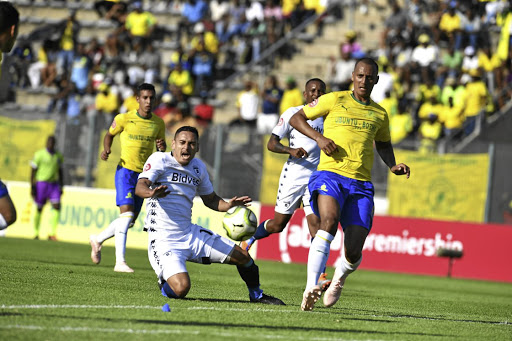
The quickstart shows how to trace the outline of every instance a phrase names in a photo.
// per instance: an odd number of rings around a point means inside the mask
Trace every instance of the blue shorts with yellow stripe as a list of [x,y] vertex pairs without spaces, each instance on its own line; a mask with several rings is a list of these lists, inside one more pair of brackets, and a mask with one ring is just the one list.
[[356,225],[364,227],[369,230],[371,230],[374,212],[374,187],[371,181],[364,181],[352,179],[329,171],[316,171],[310,176],[308,187],[311,194],[310,201],[311,207],[315,215],[319,216],[318,205],[318,195],[327,195],[335,198],[338,202],[341,212],[339,221],[343,229],[351,225]]
[[135,187],[137,183],[139,173],[125,168],[118,165],[115,176],[116,198],[116,205],[119,206],[126,205],[130,205],[134,207],[134,211],[137,215],[140,211],[143,203],[143,199],[135,195]]

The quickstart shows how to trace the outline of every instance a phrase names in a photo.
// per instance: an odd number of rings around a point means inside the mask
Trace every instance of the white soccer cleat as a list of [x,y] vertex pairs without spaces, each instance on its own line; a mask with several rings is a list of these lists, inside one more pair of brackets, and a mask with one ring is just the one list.
[[123,262],[115,265],[114,270],[115,272],[132,273],[135,271],[129,267],[126,263],[127,262]]
[[96,235],[92,235],[89,237],[91,248],[91,259],[93,263],[98,264],[100,263],[101,259],[101,249],[102,245],[98,242],[97,241]]
[[303,296],[303,300],[301,306],[301,310],[304,311],[309,311],[313,310],[314,306],[314,305],[319,299],[322,293],[321,287],[317,285],[304,292]]
[[323,299],[324,306],[327,307],[333,306],[339,299],[344,285],[345,279],[346,278],[339,277],[337,274],[337,269],[335,272],[331,283],[327,290],[325,291]]

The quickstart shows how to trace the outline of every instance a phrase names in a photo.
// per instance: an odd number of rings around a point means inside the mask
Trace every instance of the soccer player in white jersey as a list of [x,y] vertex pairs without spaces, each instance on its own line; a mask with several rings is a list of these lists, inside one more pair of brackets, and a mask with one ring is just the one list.
[[[316,169],[320,158],[320,150],[315,141],[296,130],[289,124],[289,119],[304,106],[289,107],[281,116],[277,125],[273,128],[271,136],[267,144],[267,148],[274,153],[289,154],[289,158],[283,166],[279,181],[279,185],[273,220],[269,219],[260,223],[253,237],[241,243],[242,249],[249,250],[256,240],[263,239],[274,233],[282,232],[290,220],[296,209],[300,208],[302,202],[311,237],[315,236],[318,229],[320,220],[313,212],[309,204],[310,194],[307,186],[309,178]],[[319,97],[326,93],[326,84],[320,78],[313,78],[306,82],[303,94],[307,105]],[[313,120],[308,120],[308,124],[318,132],[323,133],[323,117]],[[330,283],[325,277],[325,271],[319,281],[325,289]],[[289,146],[282,145],[281,140],[287,136],[289,142]]]
[[249,206],[252,200],[249,196],[234,197],[226,202],[214,192],[205,164],[194,156],[199,150],[199,138],[197,128],[184,126],[177,130],[173,140],[171,153],[154,153],[147,159],[136,186],[135,193],[142,198],[147,198],[145,227],[149,234],[148,254],[150,263],[157,275],[162,294],[170,298],[184,298],[192,287],[186,266],[186,261],[204,264],[219,263],[236,265],[240,275],[248,287],[250,302],[278,305],[285,305],[280,299],[264,294],[259,282],[259,269],[247,251],[242,249],[232,241],[191,222],[193,200],[196,195],[200,196],[206,206],[213,210],[224,212],[235,206]]

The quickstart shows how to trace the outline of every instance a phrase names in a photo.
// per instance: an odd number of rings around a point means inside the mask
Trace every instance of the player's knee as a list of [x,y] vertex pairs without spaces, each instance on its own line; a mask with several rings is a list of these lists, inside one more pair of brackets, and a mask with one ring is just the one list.
[[239,245],[235,245],[234,249],[230,256],[230,264],[239,265],[244,265],[250,262],[251,260],[252,259],[247,250],[242,249]]
[[188,293],[190,289],[190,283],[176,282],[171,285],[170,285],[177,298],[185,298]]
[[361,257],[362,256],[362,252],[359,250],[346,250],[345,252],[345,256],[348,262],[352,264],[356,263]]

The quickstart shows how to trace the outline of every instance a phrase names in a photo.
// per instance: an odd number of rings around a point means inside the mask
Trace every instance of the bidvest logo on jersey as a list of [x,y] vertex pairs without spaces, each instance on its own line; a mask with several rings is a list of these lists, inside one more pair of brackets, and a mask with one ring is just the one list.
[[185,174],[177,173],[173,172],[171,176],[171,182],[177,182],[187,184],[192,184],[196,186],[200,185],[199,184],[199,180],[195,178],[189,176]]

